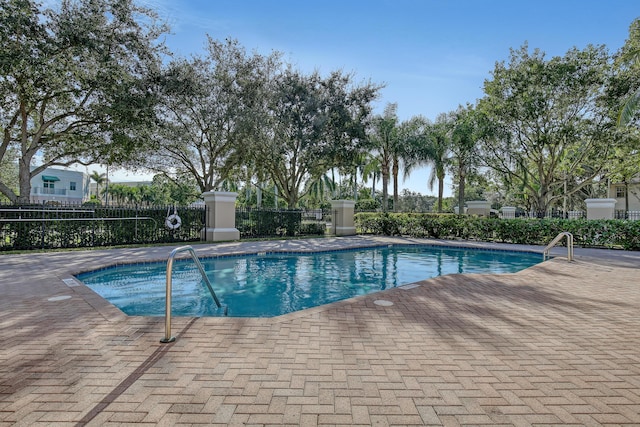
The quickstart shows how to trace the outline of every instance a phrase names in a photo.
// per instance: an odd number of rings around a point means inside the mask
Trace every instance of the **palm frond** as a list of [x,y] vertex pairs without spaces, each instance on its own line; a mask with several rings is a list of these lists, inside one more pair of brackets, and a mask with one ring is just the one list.
[[618,118],[617,122],[618,126],[626,126],[631,123],[638,110],[640,106],[640,88],[638,88],[633,95],[629,97],[621,109]]

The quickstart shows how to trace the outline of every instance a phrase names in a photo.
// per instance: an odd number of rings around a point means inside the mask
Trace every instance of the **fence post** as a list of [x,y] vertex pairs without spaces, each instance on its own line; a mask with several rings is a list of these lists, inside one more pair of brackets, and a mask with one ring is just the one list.
[[206,216],[205,227],[201,233],[202,240],[210,242],[240,240],[240,233],[235,224],[235,203],[238,193],[234,192],[220,192],[210,191],[203,193],[206,209]]
[[334,234],[337,236],[346,236],[355,235],[356,233],[354,218],[355,208],[355,202],[350,200],[332,200],[331,205],[334,212],[333,221]]
[[613,219],[615,209],[616,199],[584,199],[587,207],[587,219],[591,220],[598,219]]
[[468,208],[466,213],[469,215],[476,215],[489,217],[490,213],[491,203],[488,201],[483,201],[479,200],[477,201],[468,201],[467,204]]

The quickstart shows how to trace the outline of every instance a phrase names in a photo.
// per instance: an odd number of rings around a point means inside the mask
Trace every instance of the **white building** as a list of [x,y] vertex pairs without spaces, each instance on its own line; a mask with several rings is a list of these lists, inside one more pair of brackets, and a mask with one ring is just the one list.
[[31,190],[30,199],[32,203],[37,203],[56,202],[64,204],[80,204],[90,199],[90,179],[88,175],[83,172],[63,169],[51,168],[46,168],[44,171],[31,178]]
[[[628,205],[629,211],[640,211],[640,177],[632,178],[628,184]],[[611,198],[615,198],[616,200],[615,211],[624,211],[627,204],[626,197],[626,188],[624,183],[614,182],[616,183],[610,183],[609,193]]]

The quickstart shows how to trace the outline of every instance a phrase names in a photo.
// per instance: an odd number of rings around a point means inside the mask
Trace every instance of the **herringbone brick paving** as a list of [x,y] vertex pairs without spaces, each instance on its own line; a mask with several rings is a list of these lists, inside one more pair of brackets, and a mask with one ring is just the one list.
[[[382,425],[523,425],[640,425],[640,253],[609,253],[599,260],[585,249],[573,264],[560,257],[512,275],[452,275],[424,281],[417,287],[395,289],[271,319],[207,318],[173,318],[175,344],[159,344],[164,332],[163,318],[127,317],[85,287],[62,282],[75,272],[132,259],[165,259],[172,247],[0,256],[0,339],[0,425],[100,426],[105,425]],[[351,238],[296,242],[275,242],[198,246],[198,252],[241,252],[253,249],[361,245],[392,240]],[[392,307],[374,304],[377,299],[392,301]]]

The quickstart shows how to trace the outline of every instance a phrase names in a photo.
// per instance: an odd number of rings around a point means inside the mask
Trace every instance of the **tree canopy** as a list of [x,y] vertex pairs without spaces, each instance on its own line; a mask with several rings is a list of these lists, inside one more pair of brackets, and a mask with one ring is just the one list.
[[[631,23],[628,41],[614,56],[603,45],[569,49],[564,55],[549,58],[540,50],[525,46],[510,51],[509,60],[496,63],[490,78],[484,82],[484,96],[476,104],[441,113],[433,122],[419,115],[400,122],[396,103],[388,103],[381,114],[373,116],[373,105],[383,85],[354,81],[354,75],[337,70],[324,75],[317,71],[306,73],[283,61],[279,51],[266,55],[246,51],[237,40],[207,40],[206,54],[185,59],[170,53],[159,40],[169,28],[158,23],[155,12],[129,0],[65,0],[46,10],[35,0],[5,0],[0,7],[0,194],[13,202],[29,202],[31,178],[48,167],[99,163],[119,167],[141,168],[162,175],[155,180],[182,200],[192,200],[195,191],[244,188],[248,201],[255,186],[258,204],[268,187],[276,205],[281,197],[290,208],[307,202],[318,206],[331,194],[336,197],[335,170],[355,198],[364,193],[358,187],[358,173],[364,181],[374,177],[370,195],[376,197],[375,180],[382,177],[382,209],[388,210],[388,187],[393,177],[394,209],[400,206],[398,177],[403,168],[406,177],[416,166],[431,165],[430,188],[438,180],[438,211],[442,210],[445,173],[451,173],[458,190],[460,208],[465,198],[465,180],[472,175],[485,186],[501,187],[521,206],[540,213],[573,195],[586,195],[592,183],[605,176],[628,184],[640,173],[640,60],[640,18]],[[142,190],[128,199],[152,200]]]
[[218,189],[225,180],[232,176],[246,158],[246,148],[250,140],[255,138],[253,132],[257,114],[255,106],[267,82],[266,77],[279,63],[279,54],[275,53],[267,57],[255,53],[250,54],[235,40],[218,41],[208,38],[207,55],[203,57],[196,56],[189,59],[175,59],[164,69],[159,106],[161,125],[153,139],[154,153],[141,159],[141,166],[158,173],[163,173],[169,178],[185,173],[193,178],[202,192]]
[[640,77],[640,18],[636,18],[630,26],[628,39],[618,55],[617,62],[618,67],[624,81],[629,83],[623,105],[618,114],[618,124],[625,126],[631,124],[637,124],[640,113],[640,82],[637,81]]
[[[89,164],[99,161],[121,162],[140,147],[152,116],[154,95],[149,89],[159,62],[161,47],[155,41],[165,28],[156,25],[154,12],[136,6],[132,0],[91,0],[63,1],[57,9],[42,10],[33,0],[6,0],[0,10],[0,126],[3,132],[0,147],[0,162],[13,148],[19,152],[19,192],[0,181],[0,192],[13,201],[29,202],[30,178],[50,166],[67,166],[74,163]],[[38,164],[33,163],[37,154]]]
[[274,182],[290,208],[295,207],[304,194],[302,190],[314,188],[306,183],[321,179],[322,175],[333,167],[348,165],[367,142],[365,131],[371,110],[371,101],[376,98],[379,87],[370,83],[354,85],[351,76],[335,70],[326,78],[315,72],[308,75],[289,67],[273,80],[266,110],[263,115],[264,120],[261,132],[250,147],[255,162]]
[[492,78],[485,82],[484,89],[486,96],[479,101],[479,108],[491,123],[483,139],[483,158],[486,164],[502,177],[509,186],[522,189],[523,202],[536,212],[544,212],[556,200],[564,196],[563,186],[567,176],[577,178],[577,184],[569,192],[575,192],[592,181],[600,172],[604,164],[601,160],[608,156],[613,145],[610,132],[611,124],[603,107],[602,94],[611,70],[610,57],[604,47],[589,46],[583,50],[573,48],[564,55],[549,59],[539,50],[530,51],[525,44],[520,49],[512,50],[508,63],[500,62],[495,65]]

